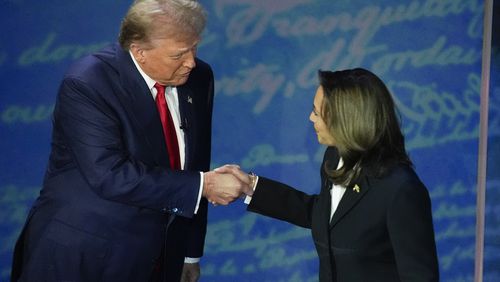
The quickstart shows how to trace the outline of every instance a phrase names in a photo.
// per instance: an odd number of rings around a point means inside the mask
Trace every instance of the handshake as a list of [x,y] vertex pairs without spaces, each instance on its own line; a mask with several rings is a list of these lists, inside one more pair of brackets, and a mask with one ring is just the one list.
[[224,166],[217,168],[212,171],[207,172],[203,174],[204,179],[202,196],[206,198],[211,203],[214,205],[227,205],[237,199],[246,195],[248,196],[252,196],[254,187],[256,180],[256,176],[252,174],[248,174],[242,171],[238,165],[225,165]]

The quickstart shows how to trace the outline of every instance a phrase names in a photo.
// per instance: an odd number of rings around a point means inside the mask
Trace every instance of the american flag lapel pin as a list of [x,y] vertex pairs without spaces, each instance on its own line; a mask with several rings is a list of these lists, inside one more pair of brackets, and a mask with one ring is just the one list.
[[354,190],[357,194],[358,193],[360,192],[360,188],[356,183],[353,188],[353,192]]

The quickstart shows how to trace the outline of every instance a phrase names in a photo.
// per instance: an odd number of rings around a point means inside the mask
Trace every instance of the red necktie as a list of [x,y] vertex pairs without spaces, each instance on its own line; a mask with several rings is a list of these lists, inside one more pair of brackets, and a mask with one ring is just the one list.
[[160,116],[163,128],[164,136],[167,145],[168,155],[169,153],[170,164],[172,169],[181,169],[180,161],[179,148],[177,139],[176,130],[173,121],[166,102],[165,93],[165,86],[164,86],[157,83],[153,86],[157,89],[156,102],[157,108]]

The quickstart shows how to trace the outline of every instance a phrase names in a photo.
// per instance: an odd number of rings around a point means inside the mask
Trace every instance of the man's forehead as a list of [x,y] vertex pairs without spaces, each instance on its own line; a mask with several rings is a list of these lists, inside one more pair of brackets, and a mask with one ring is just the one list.
[[163,46],[168,49],[177,50],[185,50],[190,49],[197,45],[201,39],[197,38],[182,39],[170,38],[157,38],[150,40],[157,46]]

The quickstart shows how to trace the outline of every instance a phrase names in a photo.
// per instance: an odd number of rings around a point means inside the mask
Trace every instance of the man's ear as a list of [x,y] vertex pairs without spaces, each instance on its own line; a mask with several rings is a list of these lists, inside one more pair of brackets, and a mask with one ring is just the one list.
[[136,43],[132,43],[129,48],[136,61],[140,63],[144,63],[145,61],[144,50],[140,45]]

